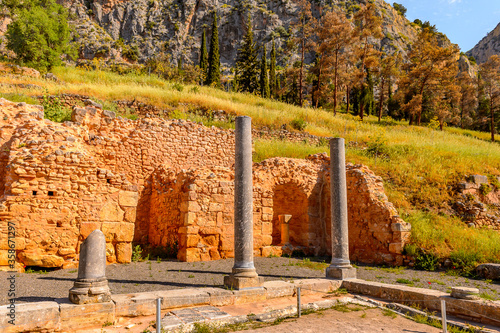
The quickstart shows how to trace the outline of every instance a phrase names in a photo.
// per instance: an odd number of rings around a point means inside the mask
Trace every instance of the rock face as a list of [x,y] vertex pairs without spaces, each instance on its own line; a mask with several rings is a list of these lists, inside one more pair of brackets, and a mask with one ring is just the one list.
[[467,52],[467,55],[474,57],[479,64],[485,62],[493,55],[500,55],[500,22],[492,31],[477,44],[474,48]]
[[[156,118],[143,118],[134,121],[117,117],[111,112],[100,109],[97,104],[88,102],[86,108],[74,107],[71,121],[60,124],[43,119],[43,107],[9,102],[0,98],[0,250],[0,269],[7,269],[8,225],[15,224],[15,248],[17,252],[17,269],[22,270],[24,266],[57,267],[76,267],[81,243],[96,229],[101,230],[105,238],[107,263],[130,262],[132,253],[131,241],[166,247],[179,246],[178,259],[191,261],[234,257],[234,131],[207,127],[187,121]],[[279,158],[267,160],[253,166],[253,201],[254,255],[265,256],[282,253],[280,215],[292,215],[289,225],[289,244],[293,249],[312,254],[327,254],[331,248],[329,178],[328,168],[329,160],[325,154],[312,156],[306,160]],[[402,249],[409,236],[409,226],[399,218],[392,204],[388,202],[382,187],[382,180],[365,167],[347,165],[349,241],[351,260],[392,264],[403,263]]]
[[[255,41],[266,44],[267,50],[271,50],[271,43],[273,36],[276,42],[279,56],[278,61],[281,65],[293,63],[296,59],[295,54],[283,51],[290,37],[290,24],[298,19],[299,10],[295,1],[283,0],[268,1],[246,0],[139,0],[135,1],[93,0],[64,0],[63,2],[78,18],[75,22],[79,41],[82,45],[81,56],[88,59],[95,57],[108,57],[120,59],[120,53],[130,46],[138,47],[140,59],[145,60],[154,56],[161,52],[171,55],[174,65],[181,57],[184,63],[198,64],[202,31],[206,28],[209,35],[214,11],[218,10],[221,63],[227,68],[234,65],[239,44],[246,31],[246,25],[249,13],[252,18]],[[415,39],[417,32],[415,27],[383,0],[375,0],[378,14],[383,18],[383,27],[384,37],[373,42],[389,52],[399,50],[406,55],[409,43]],[[318,16],[322,6],[331,5],[338,7],[349,16],[362,4],[366,4],[367,0],[334,0],[332,1],[311,1],[314,15]],[[117,40],[123,40],[128,46],[120,46]],[[311,57],[307,62],[313,62]]]
[[492,280],[500,280],[500,264],[493,264],[489,263],[491,264],[483,264],[479,265],[476,269],[477,274],[481,277]]

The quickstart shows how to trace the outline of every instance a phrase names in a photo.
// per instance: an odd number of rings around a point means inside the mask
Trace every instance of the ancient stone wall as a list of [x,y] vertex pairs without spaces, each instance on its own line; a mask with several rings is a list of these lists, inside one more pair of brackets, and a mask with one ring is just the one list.
[[[284,252],[299,251],[309,255],[331,255],[331,234],[329,176],[329,158],[324,154],[312,155],[308,160],[280,158],[270,159],[254,165],[254,198],[253,203],[254,215],[254,255],[259,256],[280,255]],[[233,257],[234,214],[234,172],[230,169],[217,167],[191,169],[177,176],[171,173],[171,181],[164,181],[161,192],[174,194],[180,201],[181,228],[162,228],[162,221],[158,219],[150,221],[150,241],[154,233],[163,232],[154,239],[170,239],[178,237],[180,250],[178,258],[184,261],[212,260]],[[394,207],[388,201],[383,191],[382,180],[364,166],[348,164],[347,169],[348,203],[349,209],[349,237],[351,260],[374,263],[403,264],[402,249],[409,236],[409,225],[400,219]],[[291,247],[283,247],[281,240],[281,226],[278,216],[285,214],[292,215],[289,225],[289,238]],[[154,245],[168,246],[163,241]],[[183,184],[183,191],[179,187],[179,183]]]
[[[234,131],[209,128],[188,121],[145,118],[134,121],[118,117],[88,101],[86,108],[74,107],[72,121],[60,124],[44,119],[41,107],[13,103],[0,99],[0,190],[0,269],[7,269],[7,236],[8,222],[15,222],[16,228],[17,269],[22,270],[22,266],[71,267],[77,264],[80,243],[94,230],[100,228],[106,237],[108,262],[129,262],[132,254],[132,241],[155,246],[179,246],[178,258],[187,261],[216,259],[233,257],[234,211]],[[305,160],[273,158],[254,165],[254,248],[256,256],[278,255],[296,250],[313,255],[330,254],[331,241],[328,157],[320,153]],[[365,167],[347,165],[349,207],[350,250],[353,261],[402,263],[401,252],[409,230],[384,195],[381,180]],[[292,215],[289,224],[289,246],[283,247],[280,215]]]
[[458,216],[470,227],[487,228],[495,230],[500,230],[500,199],[500,177],[489,177],[482,175],[470,175],[466,181],[457,184],[456,192],[454,198],[453,208]]
[[60,125],[43,119],[43,111],[37,107],[0,100],[0,162],[3,166],[1,176],[2,191],[0,219],[0,231],[2,235],[0,246],[0,266],[7,267],[7,237],[8,220],[16,223],[16,247],[19,266],[68,267],[76,263],[79,243],[94,229],[100,228],[106,236],[108,262],[129,262],[131,255],[131,242],[135,238],[147,243],[150,215],[158,219],[158,211],[150,212],[151,198],[158,199],[162,195],[152,190],[152,173],[165,164],[177,171],[190,166],[207,167],[216,165],[231,166],[234,162],[234,135],[231,131],[213,130],[191,122],[148,119],[133,121],[115,117],[113,113],[90,106],[75,109],[72,121]]

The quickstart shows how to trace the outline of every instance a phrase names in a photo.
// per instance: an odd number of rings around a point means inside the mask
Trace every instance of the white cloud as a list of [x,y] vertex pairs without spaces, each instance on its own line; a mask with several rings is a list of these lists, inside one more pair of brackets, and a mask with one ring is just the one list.
[[461,3],[461,0],[448,0],[448,3],[451,4],[457,3]]

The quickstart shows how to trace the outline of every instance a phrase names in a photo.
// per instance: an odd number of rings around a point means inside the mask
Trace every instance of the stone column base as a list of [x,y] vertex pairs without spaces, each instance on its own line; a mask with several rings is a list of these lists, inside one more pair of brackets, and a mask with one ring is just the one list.
[[84,279],[76,280],[73,287],[69,292],[69,299],[72,303],[77,304],[81,304],[100,303],[107,302],[111,301],[111,294],[106,277],[101,279]]
[[332,279],[345,280],[352,279],[356,279],[357,275],[356,272],[357,274],[356,268],[352,267],[353,266],[346,267],[342,267],[329,266],[326,270],[326,277]]
[[253,288],[262,287],[265,278],[257,276],[253,277],[237,277],[232,274],[229,276],[225,276],[224,279],[224,285],[229,288],[239,290],[249,288]]

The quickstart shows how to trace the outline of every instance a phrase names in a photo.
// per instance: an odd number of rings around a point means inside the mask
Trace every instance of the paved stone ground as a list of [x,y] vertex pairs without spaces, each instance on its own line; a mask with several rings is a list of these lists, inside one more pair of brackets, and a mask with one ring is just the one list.
[[[112,294],[117,294],[170,289],[222,286],[224,275],[230,274],[233,263],[232,259],[213,261],[189,263],[170,260],[158,262],[154,260],[127,264],[118,264],[108,265],[106,270]],[[358,278],[373,281],[396,284],[400,281],[413,286],[440,290],[444,291],[453,286],[465,286],[479,288],[481,293],[486,294],[494,299],[498,299],[500,295],[500,281],[493,281],[475,280],[446,274],[446,272],[429,272],[400,268],[387,268],[364,266],[358,266]],[[67,298],[69,290],[77,276],[77,269],[67,269],[43,273],[16,273],[16,292],[19,302],[33,302],[51,300],[58,298]],[[283,280],[324,277],[326,264],[322,263],[322,259],[315,258],[310,261],[293,258],[265,258],[255,257],[255,264],[258,274],[268,280]],[[8,283],[0,283],[0,304],[7,304]],[[0,272],[0,281],[4,281],[12,273]]]

